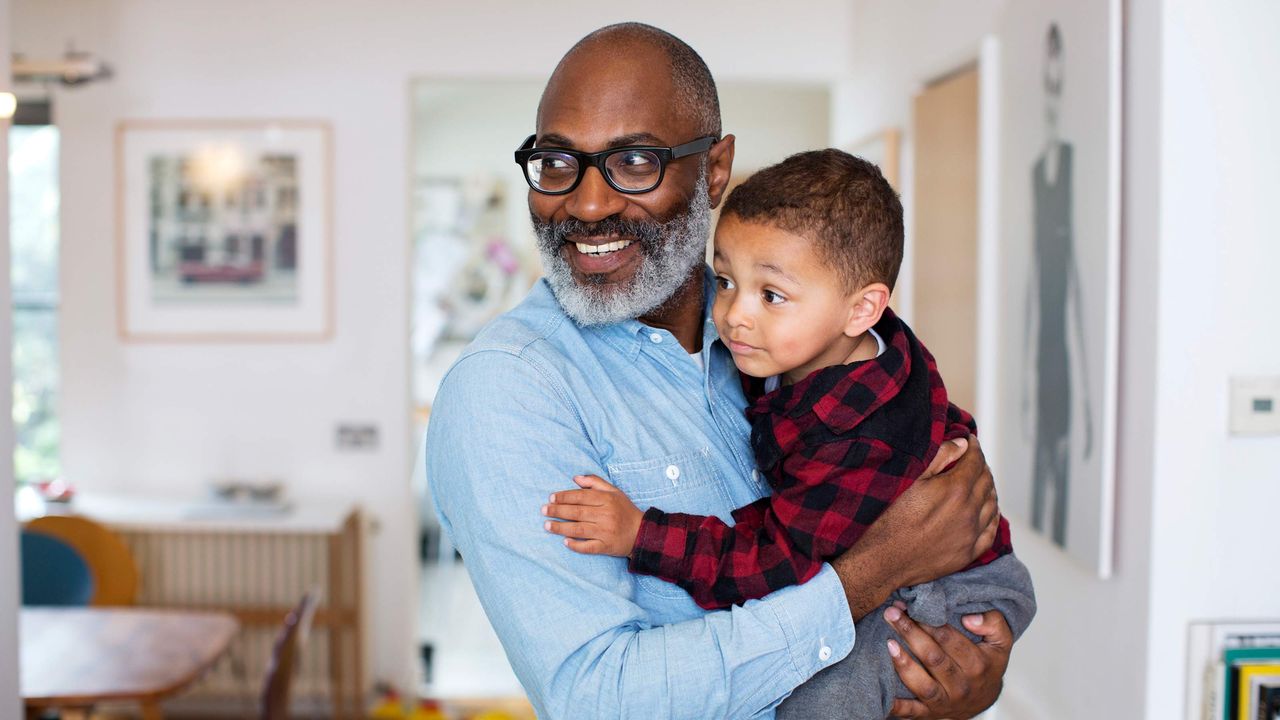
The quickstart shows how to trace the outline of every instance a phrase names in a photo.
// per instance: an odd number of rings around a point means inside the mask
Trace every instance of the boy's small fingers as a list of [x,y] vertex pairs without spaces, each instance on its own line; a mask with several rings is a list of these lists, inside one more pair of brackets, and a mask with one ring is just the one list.
[[587,523],[575,522],[565,522],[545,521],[544,527],[548,532],[570,538],[589,538],[595,534],[591,531],[591,525]]
[[580,475],[573,478],[576,483],[583,488],[602,490],[606,491],[616,489],[611,484],[598,476],[592,475]]
[[593,539],[581,540],[580,539],[566,538],[564,543],[569,549],[582,554],[604,554],[604,545],[602,541]]
[[545,506],[543,514],[549,517],[564,520],[587,520],[592,518],[594,513],[600,512],[597,508],[590,506],[553,503]]
[[602,505],[604,501],[599,490],[580,489],[578,490],[561,491],[552,495],[550,502],[554,504],[591,505]]

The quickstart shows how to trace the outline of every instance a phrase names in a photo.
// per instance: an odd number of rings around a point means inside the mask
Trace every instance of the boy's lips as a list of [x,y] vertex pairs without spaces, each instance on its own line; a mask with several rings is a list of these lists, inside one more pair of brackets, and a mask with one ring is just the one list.
[[748,354],[759,351],[761,348],[742,342],[730,339],[726,343],[730,351],[735,354]]

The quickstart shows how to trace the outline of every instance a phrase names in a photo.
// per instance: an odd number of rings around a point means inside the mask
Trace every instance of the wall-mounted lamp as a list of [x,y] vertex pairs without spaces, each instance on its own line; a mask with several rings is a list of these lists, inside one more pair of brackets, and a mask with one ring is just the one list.
[[17,100],[15,94],[8,92],[0,92],[0,120],[7,120],[13,117],[16,111],[17,105]]

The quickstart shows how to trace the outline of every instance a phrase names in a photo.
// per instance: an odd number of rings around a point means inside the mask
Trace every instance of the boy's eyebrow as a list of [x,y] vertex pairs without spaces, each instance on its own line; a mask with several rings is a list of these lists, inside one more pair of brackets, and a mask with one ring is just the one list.
[[797,285],[801,284],[795,277],[775,265],[767,263],[757,263],[757,268],[761,269],[767,272],[778,275]]

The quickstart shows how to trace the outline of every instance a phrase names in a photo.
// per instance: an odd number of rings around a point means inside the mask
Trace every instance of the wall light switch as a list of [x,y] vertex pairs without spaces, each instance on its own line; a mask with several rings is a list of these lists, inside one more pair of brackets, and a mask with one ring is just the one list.
[[335,446],[340,451],[360,451],[375,450],[378,445],[378,429],[376,425],[367,424],[342,423],[337,426],[335,436]]
[[1280,375],[1270,377],[1242,377],[1230,378],[1230,432],[1234,435],[1280,435]]

